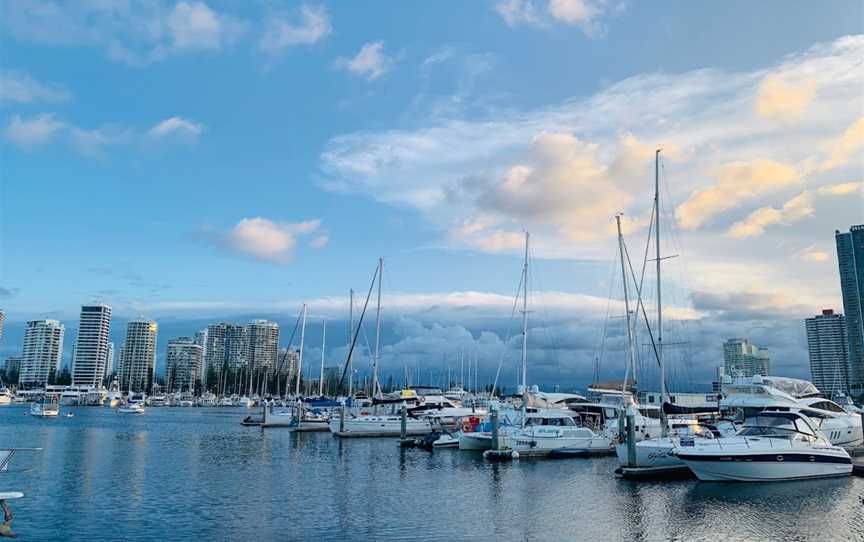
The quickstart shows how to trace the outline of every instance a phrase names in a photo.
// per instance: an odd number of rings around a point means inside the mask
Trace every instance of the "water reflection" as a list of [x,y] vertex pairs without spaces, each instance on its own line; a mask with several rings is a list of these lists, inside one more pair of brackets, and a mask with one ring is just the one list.
[[481,454],[446,450],[399,449],[395,439],[337,439],[326,433],[296,433],[239,426],[245,412],[232,409],[149,409],[144,416],[119,416],[108,409],[80,409],[76,417],[43,422],[13,409],[0,409],[0,427],[8,444],[46,447],[32,473],[4,477],[7,487],[26,491],[27,496],[16,504],[16,528],[26,540],[51,540],[66,532],[70,539],[163,539],[191,540],[282,539],[339,540],[365,538],[452,540],[488,538],[538,540],[558,539],[625,540],[791,539],[795,540],[862,539],[864,532],[860,496],[864,491],[864,480],[857,478],[781,484],[709,484],[693,481],[647,484],[619,480],[610,474],[617,464],[614,458],[556,461],[521,460],[505,463],[483,461]]

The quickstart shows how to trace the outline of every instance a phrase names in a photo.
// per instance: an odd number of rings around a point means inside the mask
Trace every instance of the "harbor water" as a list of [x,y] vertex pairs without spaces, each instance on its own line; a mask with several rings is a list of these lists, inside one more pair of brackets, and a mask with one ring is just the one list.
[[0,447],[42,447],[42,453],[15,455],[10,469],[33,468],[29,471],[0,474],[0,491],[23,491],[26,497],[10,502],[15,516],[13,526],[21,540],[366,540],[815,540],[864,540],[864,479],[855,477],[769,484],[719,484],[687,480],[667,482],[635,482],[615,478],[616,459],[519,460],[507,463],[487,463],[479,453],[398,448],[395,439],[338,439],[327,433],[294,434],[286,430],[243,427],[238,422],[251,412],[240,408],[149,408],[144,415],[121,415],[108,408],[63,407],[76,415],[45,420],[26,415],[26,406],[0,408]]

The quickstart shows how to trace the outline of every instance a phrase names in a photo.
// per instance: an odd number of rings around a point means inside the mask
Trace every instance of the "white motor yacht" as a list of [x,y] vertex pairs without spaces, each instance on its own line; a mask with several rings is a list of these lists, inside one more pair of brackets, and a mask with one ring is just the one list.
[[766,409],[796,411],[805,415],[814,423],[814,427],[825,435],[832,444],[845,447],[856,447],[864,444],[864,430],[860,413],[847,411],[835,402],[821,397],[818,389],[810,381],[783,377],[771,377],[756,375],[750,378],[733,380],[727,378],[722,388],[721,410],[738,414],[743,419],[754,415]]
[[60,406],[57,397],[53,397],[42,401],[31,404],[30,413],[32,416],[47,417],[55,417],[59,416],[60,410]]
[[735,436],[708,440],[692,440],[682,439],[675,453],[693,472],[702,481],[778,481],[810,479],[849,475],[852,471],[852,462],[850,456],[843,448],[831,444],[825,436],[816,430],[813,423],[802,413],[791,411],[766,411],[749,418]]
[[13,396],[11,392],[5,387],[0,388],[0,405],[10,405],[13,401]]
[[135,402],[133,403],[129,403],[118,408],[117,412],[121,414],[145,414],[145,409],[144,404],[140,402]]

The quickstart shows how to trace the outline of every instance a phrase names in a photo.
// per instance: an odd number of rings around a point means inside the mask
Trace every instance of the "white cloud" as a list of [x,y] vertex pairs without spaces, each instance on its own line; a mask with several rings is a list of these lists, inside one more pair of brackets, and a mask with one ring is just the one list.
[[864,192],[864,182],[844,182],[846,183],[841,183],[823,186],[818,189],[818,194],[823,195],[836,195],[838,196]]
[[768,206],[760,208],[748,215],[744,220],[734,223],[729,230],[729,235],[739,238],[753,237],[763,234],[767,226],[779,224],[790,224],[813,215],[814,211],[813,204],[813,195],[806,191],[786,202],[779,208]]
[[297,13],[290,15],[273,15],[267,22],[266,29],[259,42],[259,47],[267,53],[274,54],[294,45],[307,45],[316,43],[331,33],[332,29],[328,14],[323,6],[315,6],[303,5]]
[[775,120],[786,120],[799,118],[814,99],[815,91],[815,81],[807,80],[796,83],[791,83],[776,75],[772,74],[764,78],[759,87],[756,99],[756,111],[758,115]]
[[857,153],[858,157],[860,158],[862,148],[864,148],[864,117],[861,117],[845,130],[842,136],[829,142],[830,158],[821,165],[821,170],[830,170],[844,165]]
[[831,257],[830,253],[827,251],[822,249],[816,245],[811,245],[796,254],[800,260],[813,263],[819,263],[829,261]]
[[152,127],[149,131],[150,137],[159,138],[175,137],[189,141],[196,141],[199,136],[203,133],[204,129],[202,124],[181,117],[175,116],[161,121]]
[[329,237],[326,233],[312,239],[309,243],[310,248],[323,248],[327,246],[329,242]]
[[232,228],[226,232],[216,233],[209,230],[205,230],[214,239],[231,249],[251,256],[257,259],[282,264],[290,263],[293,259],[294,251],[299,237],[316,235],[312,242],[314,248],[320,248],[326,245],[326,233],[322,232],[320,220],[312,220],[296,223],[278,222],[259,217],[242,219]]
[[[852,151],[856,131],[836,128],[854,126],[860,117],[859,103],[864,74],[858,67],[864,55],[864,36],[850,36],[783,58],[779,63],[750,71],[730,72],[708,69],[676,74],[640,74],[612,84],[593,95],[572,98],[534,110],[489,110],[486,114],[414,116],[412,127],[340,134],[330,140],[319,158],[325,189],[365,195],[386,204],[415,209],[430,226],[441,232],[441,247],[515,251],[516,233],[529,228],[537,256],[576,259],[609,258],[617,211],[630,218],[633,235],[644,236],[653,194],[653,151],[662,144],[663,214],[668,225],[675,210],[687,232],[680,236],[691,277],[700,289],[745,290],[758,279],[764,288],[793,289],[814,303],[836,296],[835,289],[787,262],[802,248],[816,243],[839,225],[860,220],[860,202],[850,198],[819,198],[812,216],[783,228],[767,228],[764,235],[748,239],[749,251],[742,255],[740,241],[725,234],[759,207],[779,208],[802,189],[822,197],[817,187],[840,184],[860,174],[864,159]],[[768,122],[753,109],[764,81],[771,73],[792,83],[811,80],[818,91],[793,121]],[[829,170],[819,168],[834,155],[844,158]],[[738,262],[733,270],[723,265],[728,261]]]
[[597,24],[597,20],[608,12],[608,7],[604,1],[584,0],[501,0],[494,5],[494,9],[502,18],[508,26],[530,25],[543,28],[548,27],[555,23],[579,26],[588,37],[597,34],[600,30]]
[[10,120],[3,133],[3,137],[9,142],[18,146],[27,148],[46,143],[54,139],[66,128],[66,124],[56,119],[55,115],[51,114],[42,114],[26,119],[16,114]]
[[54,103],[62,103],[71,101],[72,97],[71,91],[60,85],[51,83],[41,83],[27,73],[14,70],[1,70],[0,75],[0,102],[26,104],[39,102]]
[[147,140],[183,141],[194,142],[203,130],[203,126],[179,117],[172,117],[154,125],[146,134],[131,127],[113,124],[105,124],[95,127],[82,127],[60,119],[54,114],[46,113],[24,118],[17,114],[12,116],[2,134],[5,140],[19,147],[26,149],[53,142],[67,144],[84,156],[97,157],[105,157],[105,149],[110,146],[143,144]]
[[246,31],[248,24],[239,18],[215,11],[202,1],[182,1],[171,6],[160,0],[144,2],[55,2],[46,0],[16,3],[15,9],[6,9],[0,23],[8,35],[23,41],[46,45],[95,47],[103,49],[110,58],[133,65],[145,65],[184,52],[222,49],[236,42]]
[[365,43],[353,58],[338,58],[335,65],[339,68],[344,69],[355,75],[363,77],[369,80],[375,80],[391,69],[393,61],[384,54],[384,45],[382,41]]

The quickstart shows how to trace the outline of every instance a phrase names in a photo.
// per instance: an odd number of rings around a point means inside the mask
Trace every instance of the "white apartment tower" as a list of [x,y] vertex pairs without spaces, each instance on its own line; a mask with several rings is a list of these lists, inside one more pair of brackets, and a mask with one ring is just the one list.
[[152,386],[155,369],[157,333],[158,327],[157,322],[144,318],[139,318],[128,323],[126,337],[122,352],[120,375],[120,383],[121,389],[133,392],[150,392]]
[[72,384],[78,386],[86,386],[101,387],[106,373],[106,364],[108,359],[110,320],[111,322],[111,308],[105,304],[82,305],[80,317],[77,340],[75,347],[72,364]]
[[[220,378],[223,370],[235,370],[245,365],[245,357],[246,349],[245,345],[246,333],[244,326],[228,322],[222,322],[207,326],[205,349],[205,371],[213,370],[216,378]],[[207,386],[211,386],[214,382],[206,382]]]
[[734,338],[726,341],[723,346],[724,358],[724,365],[725,373],[732,376],[739,376],[750,377],[757,374],[764,376],[768,376],[770,372],[770,358],[767,349],[758,347],[749,342],[747,338]]
[[246,327],[246,343],[245,360],[250,371],[262,371],[266,373],[273,373],[276,367],[278,351],[279,327],[277,323],[261,319],[250,322]]
[[19,385],[27,387],[42,386],[48,384],[50,376],[59,371],[63,348],[64,327],[58,320],[37,320],[27,322],[26,326],[19,378]]
[[188,337],[181,337],[168,341],[166,360],[166,378],[168,391],[193,391],[199,388],[199,383],[202,377],[204,347],[196,343],[194,338]]

